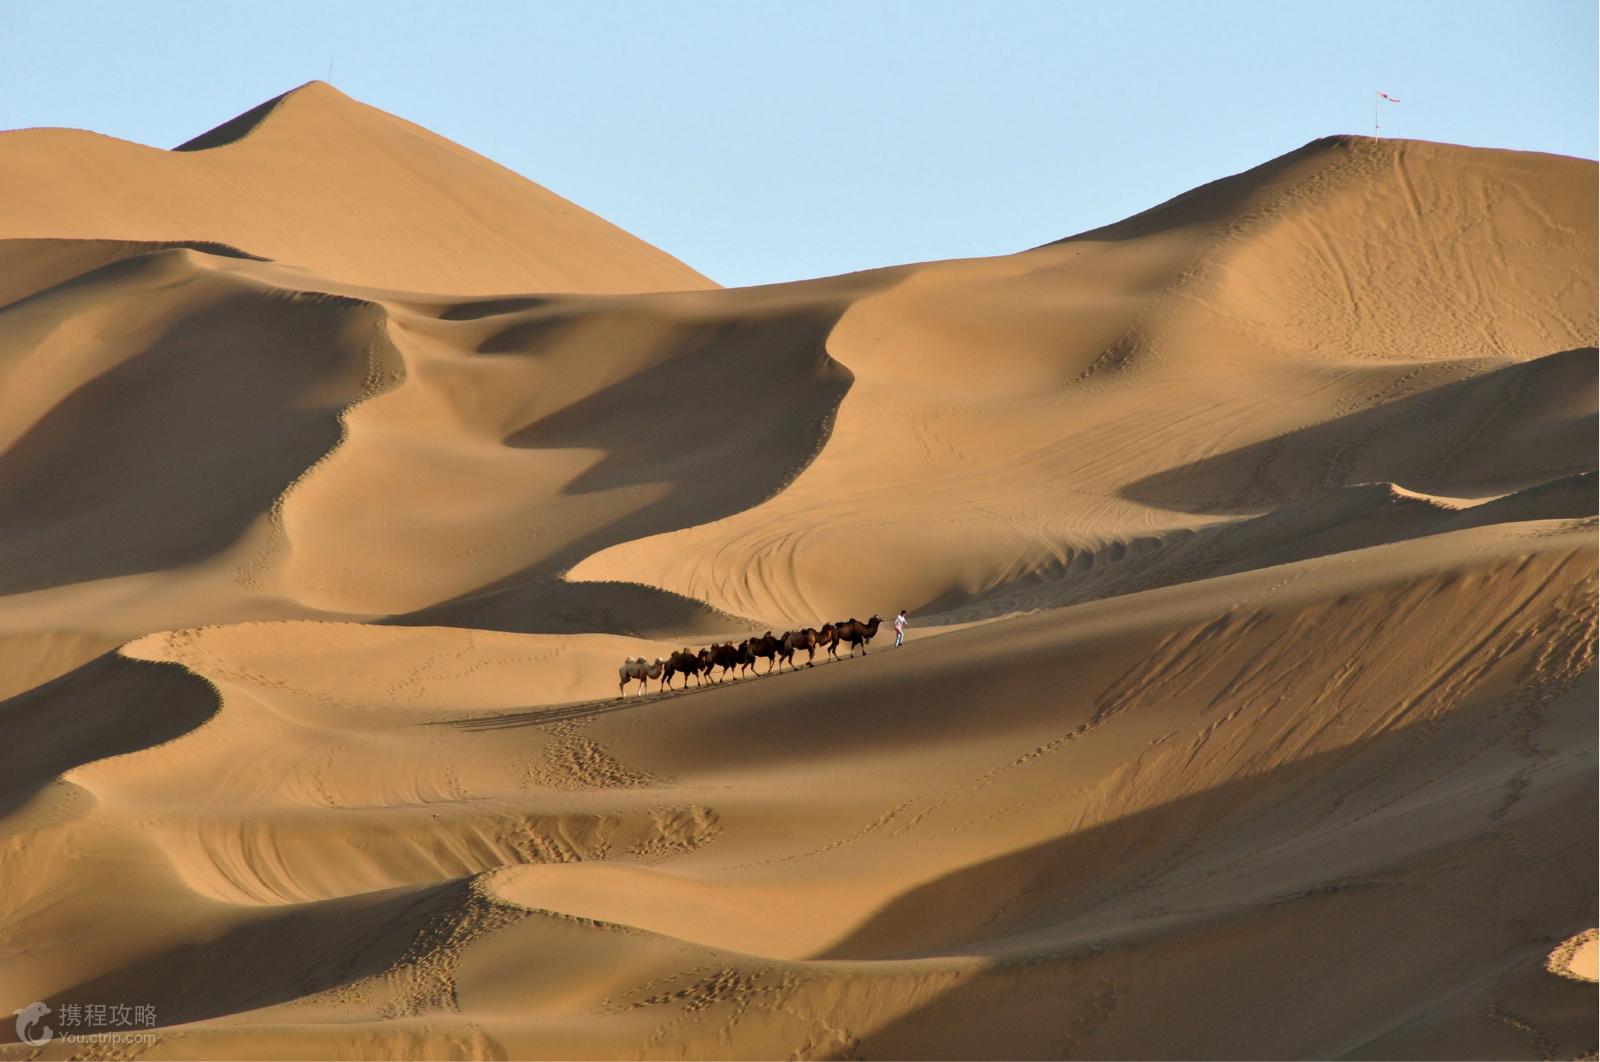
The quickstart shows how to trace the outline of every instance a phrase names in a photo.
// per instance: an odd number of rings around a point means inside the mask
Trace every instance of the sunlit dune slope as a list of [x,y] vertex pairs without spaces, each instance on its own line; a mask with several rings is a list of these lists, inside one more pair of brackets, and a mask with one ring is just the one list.
[[1258,515],[1327,490],[1373,481],[1455,497],[1485,498],[1593,468],[1595,165],[1578,160],[1341,137],[1318,143],[1113,227],[1009,258],[917,266],[852,305],[828,338],[828,351],[855,376],[826,449],[781,497],[738,516],[664,537],[616,546],[578,565],[574,578],[637,580],[703,599],[730,611],[797,622],[873,605],[933,612],[1060,570],[1080,571],[1223,520]]
[[0,237],[221,242],[346,281],[403,289],[482,294],[539,290],[603,292],[699,289],[716,285],[673,258],[549,191],[425,129],[347,97],[323,82],[310,82],[168,152],[75,129],[32,129],[0,133]]

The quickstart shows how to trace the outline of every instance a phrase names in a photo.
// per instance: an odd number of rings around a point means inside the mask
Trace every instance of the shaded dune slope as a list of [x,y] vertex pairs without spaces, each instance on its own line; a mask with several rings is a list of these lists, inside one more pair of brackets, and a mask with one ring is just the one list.
[[[6,591],[18,594],[161,570],[208,586],[211,620],[241,619],[268,597],[314,613],[388,615],[492,596],[526,626],[549,628],[567,611],[576,630],[593,620],[633,630],[653,622],[597,602],[617,596],[606,588],[575,595],[554,582],[559,573],[594,549],[746,508],[779,491],[823,445],[851,375],[825,354],[824,339],[843,301],[818,291],[753,298],[714,293],[617,303],[550,296],[533,307],[480,314],[467,305],[335,284],[246,256],[141,244],[86,245],[74,260],[52,242],[27,295],[0,309],[0,373],[7,379],[4,520],[17,563],[4,578]],[[699,605],[642,588],[628,598],[670,616],[718,615]],[[399,512],[395,492],[432,495],[432,508]],[[127,636],[149,621],[143,615],[104,625]],[[552,605],[542,621],[532,599]],[[87,271],[61,277],[72,261]]]
[[0,725],[11,739],[5,756],[0,808],[9,812],[24,803],[41,787],[81,764],[150,748],[176,738],[206,722],[218,708],[215,690],[207,683],[179,667],[134,660],[113,653],[97,657],[62,676],[0,702]]
[[382,311],[375,306],[333,296],[279,290],[209,266],[214,257],[176,248],[122,258],[0,309],[0,372],[7,439],[0,465],[0,545],[14,561],[0,578],[0,593],[14,593],[132,573],[174,568],[230,546],[304,470],[330,450],[339,439],[338,412],[382,381],[386,371]]
[[1363,482],[1392,481],[1421,492],[1479,498],[1509,493],[1591,469],[1590,443],[1595,435],[1596,348],[1556,352],[1402,396],[1129,483],[1123,490],[1131,499],[1181,511],[1248,513],[1267,506],[1308,499],[1321,491]]
[[[823,445],[851,375],[827,354],[822,343],[838,307],[825,299],[740,299],[721,294],[633,300],[626,307],[575,301],[462,323],[429,317],[408,319],[408,380],[350,415],[351,441],[287,500],[285,527],[297,546],[292,579],[334,607],[403,613],[449,599],[469,574],[475,590],[499,590],[506,581],[554,576],[599,548],[743,510],[778,491]],[[396,516],[385,502],[399,486],[428,491],[440,510]],[[339,540],[315,541],[319,528],[340,528]],[[419,438],[418,422],[433,429]],[[355,553],[345,543],[363,539]]]

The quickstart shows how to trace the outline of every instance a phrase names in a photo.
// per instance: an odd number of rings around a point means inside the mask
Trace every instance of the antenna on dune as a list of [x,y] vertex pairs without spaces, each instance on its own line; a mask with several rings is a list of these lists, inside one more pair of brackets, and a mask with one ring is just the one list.
[[333,85],[333,74],[334,60],[332,56],[330,56],[330,60],[328,65],[327,80],[329,85]]
[[1398,105],[1401,101],[1385,92],[1379,91],[1376,93],[1374,115],[1374,131],[1376,136],[1380,128],[1380,114],[1381,104],[1384,100]]

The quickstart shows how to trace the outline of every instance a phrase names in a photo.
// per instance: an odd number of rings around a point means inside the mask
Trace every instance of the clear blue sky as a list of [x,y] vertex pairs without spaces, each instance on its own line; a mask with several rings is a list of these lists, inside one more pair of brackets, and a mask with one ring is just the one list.
[[71,125],[167,148],[265,99],[326,73],[347,94],[431,128],[582,204],[728,285],[795,279],[910,261],[1012,252],[1124,217],[1210,179],[1247,168],[1326,133],[1371,132],[1376,90],[1401,98],[1384,112],[1384,135],[1597,156],[1596,6],[1593,0],[1074,2],[879,0],[653,3],[359,0],[240,2],[0,0],[0,128]]

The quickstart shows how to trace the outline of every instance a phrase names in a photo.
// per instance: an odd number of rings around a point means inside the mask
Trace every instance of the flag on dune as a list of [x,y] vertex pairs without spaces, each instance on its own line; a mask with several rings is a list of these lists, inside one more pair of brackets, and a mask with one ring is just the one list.
[[1374,133],[1376,134],[1381,131],[1380,115],[1381,105],[1381,101],[1386,101],[1398,104],[1401,101],[1382,91],[1377,91],[1374,103]]

